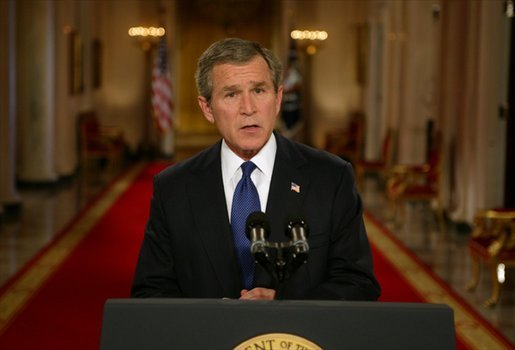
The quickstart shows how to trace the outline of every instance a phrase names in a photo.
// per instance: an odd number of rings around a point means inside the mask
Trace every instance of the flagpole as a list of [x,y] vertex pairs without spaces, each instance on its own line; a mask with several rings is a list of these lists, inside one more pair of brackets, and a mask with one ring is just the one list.
[[[167,78],[169,82],[169,86],[170,100],[169,99],[170,112],[168,116],[169,120],[169,126],[161,132],[159,148],[160,156],[169,159],[173,159],[175,152],[175,137],[176,121],[174,117],[175,107],[175,97],[171,75],[172,73],[172,66],[170,62],[170,58],[172,54],[169,50],[171,46],[168,41],[172,33],[168,32],[162,39],[165,43],[166,50],[167,70]],[[160,0],[158,8],[159,24],[160,22],[161,27],[167,27],[166,23],[169,23],[169,18],[167,18],[167,5]]]
[[143,137],[142,141],[141,152],[143,157],[147,157],[151,155],[150,135],[149,120],[152,120],[151,91],[152,67],[153,45],[149,45],[147,49],[143,48],[144,52],[145,60],[145,99],[145,111],[143,121]]
[[170,70],[170,65],[168,53],[168,45],[167,38],[164,34],[160,39],[152,71],[152,79],[151,83],[152,89],[152,98],[151,96],[154,123],[159,131],[160,143],[159,148],[160,156],[171,157],[173,150],[173,136],[172,131],[174,127],[173,119],[174,111],[174,94]]

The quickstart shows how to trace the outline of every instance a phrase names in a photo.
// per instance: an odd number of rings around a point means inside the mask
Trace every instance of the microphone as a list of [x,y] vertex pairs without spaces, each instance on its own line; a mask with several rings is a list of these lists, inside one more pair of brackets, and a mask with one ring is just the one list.
[[260,254],[267,256],[266,248],[267,244],[267,240],[270,234],[270,226],[264,213],[260,211],[252,212],[247,218],[246,225],[246,234],[247,238],[251,241],[251,245],[250,250],[253,255]]
[[309,251],[309,245],[307,241],[308,235],[308,229],[307,225],[303,219],[299,218],[292,218],[287,225],[286,235],[289,237],[292,242],[292,245],[294,249],[295,255],[307,255]]

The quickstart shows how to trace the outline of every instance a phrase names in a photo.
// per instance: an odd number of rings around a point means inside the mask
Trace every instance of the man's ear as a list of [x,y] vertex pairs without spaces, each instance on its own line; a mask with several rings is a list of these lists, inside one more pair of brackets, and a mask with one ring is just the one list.
[[205,118],[211,123],[214,123],[215,121],[210,104],[205,97],[201,96],[198,96],[198,102],[201,109]]
[[276,96],[276,108],[277,114],[278,114],[281,108],[283,95],[283,85],[280,85],[278,88],[278,90]]

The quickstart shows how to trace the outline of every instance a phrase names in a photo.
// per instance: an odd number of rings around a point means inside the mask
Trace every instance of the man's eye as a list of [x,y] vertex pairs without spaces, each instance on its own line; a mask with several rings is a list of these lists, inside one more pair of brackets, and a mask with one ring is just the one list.
[[257,94],[260,94],[264,92],[265,90],[262,88],[256,88],[255,91]]
[[226,94],[226,97],[232,98],[236,96],[236,93],[234,92],[230,92]]

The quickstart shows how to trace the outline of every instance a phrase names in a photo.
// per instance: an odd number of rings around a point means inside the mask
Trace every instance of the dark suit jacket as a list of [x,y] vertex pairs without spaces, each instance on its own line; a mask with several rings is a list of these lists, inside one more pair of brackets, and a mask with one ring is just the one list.
[[[356,190],[351,164],[331,154],[296,143],[276,134],[277,152],[266,211],[271,227],[270,241],[286,241],[285,222],[292,214],[301,215],[309,226],[309,261],[300,267],[284,285],[282,297],[286,299],[319,299],[376,300],[380,293],[380,288],[374,276],[370,249],[362,217],[362,203]],[[234,251],[222,180],[220,148],[220,142],[190,159],[166,169],[154,177],[154,189],[149,218],[136,270],[132,292],[132,297],[151,297],[238,298],[242,288],[238,265]],[[256,286],[273,287],[271,276],[258,265],[256,272]],[[291,190],[292,181],[300,186],[300,193]]]

